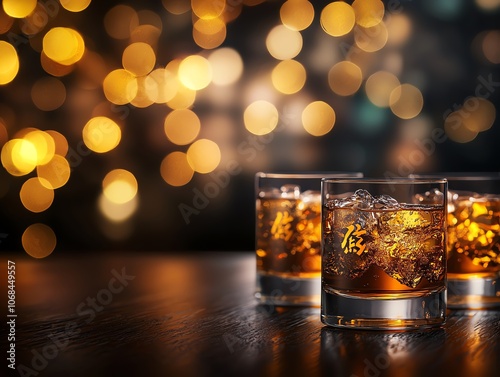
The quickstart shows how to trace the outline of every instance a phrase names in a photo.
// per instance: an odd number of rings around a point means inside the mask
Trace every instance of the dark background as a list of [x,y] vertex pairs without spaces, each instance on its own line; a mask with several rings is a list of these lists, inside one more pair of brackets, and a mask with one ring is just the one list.
[[[126,106],[112,109],[126,115],[121,144],[113,151],[99,156],[82,148],[81,129],[85,123],[78,120],[91,117],[87,108],[76,112],[74,106],[64,105],[53,112],[41,112],[31,102],[29,91],[33,81],[46,75],[39,64],[39,54],[27,45],[20,45],[18,51],[21,62],[20,72],[13,82],[0,88],[0,109],[10,109],[15,115],[10,137],[17,129],[29,126],[57,130],[67,137],[73,156],[67,156],[73,167],[70,181],[63,187],[56,190],[54,203],[46,212],[35,214],[25,209],[19,199],[19,190],[26,177],[13,177],[0,168],[0,249],[21,251],[21,234],[28,225],[39,221],[49,225],[58,237],[57,254],[94,250],[170,251],[189,250],[252,250],[254,246],[254,174],[259,171],[361,171],[367,176],[402,175],[419,172],[460,171],[500,171],[499,146],[500,123],[498,119],[500,79],[500,66],[485,61],[473,50],[479,33],[500,28],[500,7],[490,11],[483,10],[473,1],[429,1],[400,1],[397,10],[411,19],[412,29],[410,37],[397,53],[402,57],[403,67],[400,82],[410,82],[421,89],[424,99],[424,107],[417,120],[422,119],[426,126],[419,127],[416,120],[400,120],[388,110],[369,107],[363,89],[351,97],[338,97],[329,88],[325,75],[309,72],[306,87],[314,99],[330,103],[337,113],[336,125],[329,134],[319,138],[302,133],[290,132],[286,123],[281,120],[279,131],[266,138],[255,137],[245,130],[242,116],[245,105],[216,109],[200,95],[193,108],[202,121],[201,137],[207,137],[224,144],[221,163],[216,171],[207,175],[195,174],[190,183],[182,187],[171,187],[164,182],[159,172],[160,163],[169,152],[183,149],[173,145],[163,136],[163,120],[169,110],[165,105],[142,109]],[[118,67],[125,42],[118,42],[107,36],[102,21],[107,11],[116,4],[129,4],[137,10],[148,9],[159,13],[163,21],[163,30],[159,42],[157,64],[165,66],[171,59],[201,52],[192,39],[191,15],[170,16],[159,0],[129,2],[94,2],[84,11],[75,15],[61,11],[47,26],[73,25],[85,36],[86,44]],[[252,7],[244,6],[241,15],[227,26],[227,37],[222,47],[236,48],[244,60],[245,72],[237,85],[250,85],[256,76],[277,62],[266,51],[264,40],[269,30],[279,23],[280,1],[269,1]],[[428,144],[433,130],[443,128],[445,114],[461,106],[468,97],[474,95],[479,76],[492,78],[496,85],[489,98],[498,111],[494,126],[466,144],[448,140]],[[108,223],[99,212],[96,202],[101,190],[101,180],[110,169],[129,169],[139,182],[139,208],[130,220],[117,224]],[[314,23],[303,33],[304,47],[296,59],[307,65],[319,40],[329,40],[324,47],[341,57],[338,44],[333,37],[325,37],[319,24],[319,13],[328,1],[314,1],[316,13]],[[230,128],[211,126],[204,129],[204,120],[222,113],[233,120]],[[183,204],[199,210],[186,221],[178,207]],[[206,191],[207,187],[219,187],[218,191],[204,201],[198,193]],[[77,74],[61,78],[67,89],[76,84]],[[227,170],[229,161],[239,167],[237,175]],[[275,104],[281,114],[286,110],[286,102]],[[375,59],[384,59],[383,50],[374,54]],[[418,147],[418,141],[428,146],[427,153]],[[9,40],[4,33],[0,39]]]

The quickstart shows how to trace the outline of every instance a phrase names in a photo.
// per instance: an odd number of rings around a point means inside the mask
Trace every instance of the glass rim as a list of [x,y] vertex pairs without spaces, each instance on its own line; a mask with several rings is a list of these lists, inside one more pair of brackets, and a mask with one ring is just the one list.
[[450,181],[450,180],[454,181],[458,180],[469,181],[497,180],[500,180],[500,172],[439,172],[441,173],[423,174],[412,174],[408,176],[411,178],[418,178],[416,179],[425,178],[443,177]]
[[292,172],[288,173],[284,172],[258,172],[254,175],[257,178],[286,179],[315,179],[344,178],[355,178],[359,179],[363,177],[362,172],[347,172],[333,171],[329,172],[325,171],[326,172]]
[[323,178],[321,183],[351,183],[376,184],[437,184],[435,183],[444,184],[448,182],[448,180],[442,177],[420,178],[401,177],[395,178],[377,178],[363,177],[357,178],[356,176],[351,178]]

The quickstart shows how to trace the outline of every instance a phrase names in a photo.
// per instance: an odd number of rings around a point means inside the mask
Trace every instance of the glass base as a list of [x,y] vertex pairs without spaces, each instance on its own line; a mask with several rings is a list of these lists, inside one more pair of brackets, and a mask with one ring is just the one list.
[[306,278],[284,277],[275,275],[263,274],[257,273],[257,289],[255,296],[260,304],[283,306],[320,306],[320,296],[321,284],[320,277],[314,278]]
[[386,295],[378,298],[348,295],[335,290],[329,291],[322,290],[321,313],[321,321],[325,324],[333,327],[378,330],[404,330],[428,328],[440,326],[445,322],[446,306],[446,289],[419,295]]
[[500,307],[500,277],[498,274],[489,276],[480,276],[461,274],[454,278],[453,274],[448,274],[448,307],[452,309],[479,309]]

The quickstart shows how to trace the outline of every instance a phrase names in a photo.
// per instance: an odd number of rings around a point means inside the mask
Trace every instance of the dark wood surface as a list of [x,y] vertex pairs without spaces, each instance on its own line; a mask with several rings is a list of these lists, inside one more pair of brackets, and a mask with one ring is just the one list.
[[254,300],[255,269],[253,253],[227,253],[102,255],[51,256],[42,261],[14,255],[2,257],[2,288],[5,290],[7,258],[16,263],[16,371],[7,368],[8,361],[3,358],[2,372],[23,376],[330,376],[500,376],[500,311],[450,311],[445,326],[434,330],[405,332],[342,330],[323,327],[319,319],[319,308],[282,308],[257,306]]

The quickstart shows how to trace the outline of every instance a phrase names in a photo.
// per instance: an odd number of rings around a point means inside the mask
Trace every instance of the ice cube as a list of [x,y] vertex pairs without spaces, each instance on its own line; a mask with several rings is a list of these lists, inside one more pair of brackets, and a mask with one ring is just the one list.
[[288,199],[298,199],[300,196],[300,186],[292,184],[286,184],[282,186],[281,185],[280,191],[281,189],[281,198]]
[[388,195],[381,195],[374,198],[372,203],[372,207],[376,209],[398,209],[400,206],[397,200]]
[[365,190],[360,189],[356,191],[351,196],[339,199],[334,199],[333,202],[335,207],[340,208],[352,208],[367,209],[371,208],[372,204],[374,198],[369,192]]

